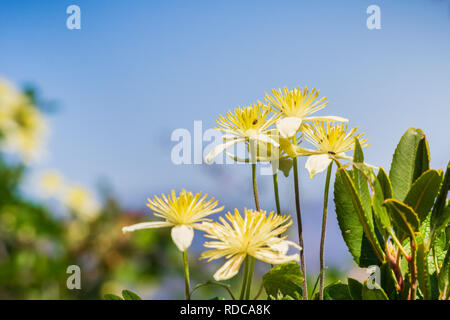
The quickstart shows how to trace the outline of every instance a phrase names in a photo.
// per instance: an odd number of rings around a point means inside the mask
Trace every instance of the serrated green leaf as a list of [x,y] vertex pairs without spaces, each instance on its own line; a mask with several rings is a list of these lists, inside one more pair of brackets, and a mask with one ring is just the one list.
[[128,290],[124,290],[122,291],[122,295],[124,299],[125,300],[141,300],[141,298],[136,294]]
[[104,300],[124,300],[121,297],[113,294],[105,294],[104,296]]
[[450,298],[450,250],[448,250],[445,257],[442,268],[441,269],[439,275],[439,284],[440,298],[442,299],[446,299]]
[[353,300],[362,300],[362,288],[363,284],[356,280],[352,278],[348,278],[348,285],[349,291],[351,295]]
[[[351,297],[348,285],[339,282],[326,286],[324,289],[324,300],[352,300],[352,295]],[[314,301],[319,299],[319,293],[317,292],[314,297]]]
[[379,243],[376,235],[372,217],[372,212],[366,212],[363,207],[358,193],[355,189],[353,182],[348,173],[344,168],[338,168],[336,175],[334,193],[334,197],[338,222],[344,239],[355,261],[359,266],[364,267],[375,264],[378,264],[384,260],[384,254]]
[[415,234],[419,229],[420,222],[417,215],[412,208],[401,202],[394,199],[386,199],[383,205],[387,208],[391,218],[394,222],[397,227],[404,232],[410,237],[415,239]]
[[281,294],[283,296],[290,296],[294,298],[301,296],[302,292],[302,288],[303,278],[299,263],[293,262],[289,263],[283,264],[276,266],[263,276],[263,285],[265,290],[268,295],[272,295],[273,297],[277,297]]
[[442,181],[442,172],[432,169],[423,173],[412,185],[404,201],[404,203],[410,206],[417,214],[420,220],[420,221],[424,221],[428,215],[432,207]]
[[424,238],[423,240],[426,245],[430,247],[427,258],[427,262],[429,274],[433,274],[436,270],[436,263],[439,269],[443,262],[445,257],[447,245],[447,236],[443,229],[439,234],[435,235],[433,240],[434,241],[430,242],[430,215],[420,224],[420,232]]
[[369,289],[367,286],[367,281],[365,281],[362,288],[362,296],[363,300],[389,300],[388,297],[384,291],[377,283],[373,283],[374,287],[373,289]]
[[428,261],[427,257],[428,253],[424,241],[418,244],[417,249],[416,261],[417,269],[417,275],[420,289],[424,299],[427,300],[431,298],[431,287],[429,275],[428,265]]
[[425,145],[425,134],[421,129],[409,128],[402,137],[394,153],[390,171],[389,174],[393,189],[393,198],[402,201],[404,200],[412,184],[418,176],[420,176],[423,171],[427,169],[424,153],[426,150]]

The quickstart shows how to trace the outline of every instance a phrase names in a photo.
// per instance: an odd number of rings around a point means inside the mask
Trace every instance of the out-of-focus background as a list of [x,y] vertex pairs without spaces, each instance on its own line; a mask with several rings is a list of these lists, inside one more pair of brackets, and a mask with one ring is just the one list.
[[[407,127],[421,127],[426,133],[430,144],[433,168],[443,168],[448,162],[448,127],[450,92],[450,1],[441,0],[393,1],[131,1],[61,1],[1,0],[0,5],[0,192],[0,299],[63,298],[99,299],[105,294],[131,288],[145,298],[182,298],[183,286],[180,255],[171,241],[168,230],[151,230],[122,235],[121,226],[154,218],[145,203],[147,197],[183,188],[196,192],[203,191],[214,197],[229,210],[252,206],[250,168],[242,165],[175,165],[171,159],[171,150],[178,143],[170,140],[173,130],[184,128],[193,134],[194,120],[202,120],[203,131],[214,126],[214,120],[229,109],[261,100],[271,88],[305,86],[319,88],[329,101],[327,108],[316,115],[339,115],[350,119],[350,126],[358,126],[370,139],[371,146],[365,149],[367,163],[388,167],[396,144]],[[324,174],[312,179],[301,169],[301,183],[307,264],[313,282],[318,271],[318,254]],[[330,200],[331,211],[327,233],[326,252],[329,282],[356,271],[341,236]],[[194,283],[210,279],[218,264],[206,265],[198,259],[204,238],[197,233],[190,257]],[[281,207],[284,212],[295,215],[292,181],[280,176]],[[270,176],[260,176],[259,181],[263,208],[275,210]],[[82,290],[68,290],[66,267],[79,264],[82,271]],[[78,5],[81,10],[81,30],[69,30],[66,25],[68,5]],[[368,5],[377,4],[381,10],[381,29],[369,30],[366,25]],[[197,293],[198,298],[216,294],[211,288]],[[267,267],[259,264],[259,271],[264,272]]]

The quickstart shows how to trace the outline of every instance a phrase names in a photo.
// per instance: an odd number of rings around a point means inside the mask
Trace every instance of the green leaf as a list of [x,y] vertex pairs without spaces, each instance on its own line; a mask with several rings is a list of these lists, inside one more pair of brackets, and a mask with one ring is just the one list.
[[363,165],[364,161],[364,157],[363,152],[358,139],[355,138],[355,147],[353,161],[353,168],[352,172],[353,182],[362,204],[364,210],[367,214],[371,213],[371,199],[368,186],[368,178],[365,172],[368,169]]
[[[385,178],[381,172],[385,172],[381,168],[378,173],[377,177],[374,182],[374,193],[372,197],[372,205],[374,212],[374,217],[380,229],[384,230],[386,236],[392,230],[392,226],[390,218],[386,208],[383,205],[384,202],[389,196],[388,190],[385,194],[384,189],[386,187],[386,182]],[[390,182],[388,180],[389,184],[390,186]]]
[[283,264],[276,266],[263,276],[263,285],[266,291],[269,296],[277,297],[281,295],[284,296],[290,296],[294,298],[301,296],[302,290],[302,284],[304,280],[301,272],[300,265],[294,261],[289,263]]
[[105,300],[124,300],[121,297],[113,294],[105,294],[104,297]]
[[432,239],[439,230],[445,226],[450,223],[450,212],[448,212],[448,207],[446,208],[446,201],[449,189],[450,189],[450,161],[447,166],[447,167],[441,187],[431,214],[431,227]]
[[420,221],[425,220],[432,207],[442,181],[442,172],[433,169],[425,172],[413,183],[404,201],[404,203],[408,205],[418,214]]
[[[351,297],[348,285],[338,282],[333,284],[329,285],[324,288],[324,300],[352,300],[352,295]],[[319,293],[316,293],[314,299],[314,300],[318,300],[319,298]]]
[[377,181],[379,182],[383,192],[384,196],[385,199],[389,198],[393,198],[393,192],[392,185],[390,179],[387,174],[385,170],[381,167],[379,167],[379,169],[377,177]]
[[382,287],[382,288],[390,300],[397,300],[398,296],[397,285],[397,281],[395,277],[395,275],[393,271],[390,267],[389,262],[385,262],[380,268],[381,276],[380,283]]
[[388,210],[392,219],[398,228],[404,232],[409,236],[415,240],[415,234],[419,229],[420,224],[419,219],[417,215],[412,208],[408,206],[401,202],[394,199],[388,199],[384,201],[384,205]]
[[404,200],[412,184],[422,173],[424,171],[428,169],[426,158],[430,156],[427,153],[427,144],[425,134],[421,129],[409,128],[402,137],[394,153],[389,176],[392,183],[394,200],[395,199],[402,201]]
[[141,298],[136,294],[128,290],[124,290],[122,291],[122,295],[124,299],[125,300],[141,300]]
[[430,169],[430,155],[429,146],[425,135],[423,135],[423,138],[419,140],[419,142],[416,154],[415,163],[415,169],[414,173],[413,180],[414,181],[418,178],[426,171]]
[[353,156],[353,162],[356,163],[363,163],[364,161],[364,155],[358,138],[355,138],[355,146]]
[[417,267],[417,272],[419,287],[425,300],[431,299],[431,287],[429,275],[428,264],[427,253],[428,255],[424,241],[418,244],[417,251],[416,261]]
[[[449,235],[443,230],[436,235],[432,244],[432,248],[428,256],[428,265],[431,274],[436,270],[435,265],[436,261],[439,270],[443,267],[443,265],[447,251],[449,251]],[[450,226],[445,229],[450,230]],[[432,254],[434,250],[434,255]]]
[[439,274],[439,287],[440,295],[441,299],[448,299],[450,296],[450,250],[448,250],[444,260],[443,266]]
[[363,284],[356,280],[352,278],[348,278],[348,287],[353,300],[362,300],[362,290]]
[[428,250],[427,262],[429,274],[433,274],[436,270],[436,263],[439,269],[445,257],[448,238],[444,230],[435,235],[433,240],[434,241],[430,242],[431,233],[430,235],[430,215],[420,224],[420,233],[424,238],[423,240],[426,245],[431,247]]
[[363,300],[389,300],[388,297],[384,291],[377,283],[373,283],[374,287],[373,289],[369,289],[367,286],[367,281],[365,281],[362,288],[362,296]]
[[355,189],[353,182],[348,173],[344,168],[338,168],[336,175],[334,190],[334,198],[336,209],[336,213],[339,225],[344,239],[356,263],[361,267],[365,267],[379,263],[384,260],[384,254],[376,236],[372,216],[372,212],[366,212],[363,208],[359,195]]

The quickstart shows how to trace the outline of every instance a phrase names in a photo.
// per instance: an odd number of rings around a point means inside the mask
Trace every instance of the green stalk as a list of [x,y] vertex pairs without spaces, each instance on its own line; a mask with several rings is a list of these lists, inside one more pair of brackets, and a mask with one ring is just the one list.
[[326,231],[327,218],[328,198],[330,181],[333,163],[331,162],[328,167],[325,186],[323,206],[322,230],[321,234],[320,251],[320,280],[319,299],[323,301],[324,289],[324,277],[325,273],[324,266],[324,251]]
[[[257,185],[257,180],[256,161],[252,161],[252,181],[254,198],[255,202],[256,210],[258,211],[262,210],[260,208],[258,192]],[[254,269],[255,261],[254,257],[247,256],[249,257],[245,258],[250,260],[250,266],[248,270],[246,289],[245,299],[249,299],[251,285],[253,273]]]
[[258,211],[260,211],[260,207],[258,193],[257,187],[256,170],[256,163],[252,163],[252,173],[253,189],[254,199],[257,212]]
[[275,200],[276,204],[277,214],[281,214],[280,204],[279,195],[277,173],[274,173],[273,178],[274,192],[275,196]]
[[189,273],[188,258],[187,254],[187,250],[184,250],[183,253],[184,268],[185,286],[185,294],[186,300],[190,300],[190,286]]
[[243,280],[239,300],[243,300],[245,296],[245,292],[247,285],[248,274],[249,264],[249,259],[248,255],[245,259],[244,263]]
[[[297,220],[299,240],[299,244],[302,249],[300,253],[301,259],[301,267],[304,279],[303,284],[303,291],[302,289],[303,300],[308,300],[307,288],[306,279],[306,266],[304,252],[303,236],[302,225],[301,213],[300,202],[300,197],[298,175],[297,158],[293,158],[294,185],[295,193],[295,202],[296,206]],[[296,144],[296,138],[294,135],[294,144]]]
[[246,292],[245,296],[245,300],[249,300],[250,296],[252,280],[254,269],[255,262],[255,258],[251,256],[247,256],[249,257],[250,266],[248,271],[247,284]]

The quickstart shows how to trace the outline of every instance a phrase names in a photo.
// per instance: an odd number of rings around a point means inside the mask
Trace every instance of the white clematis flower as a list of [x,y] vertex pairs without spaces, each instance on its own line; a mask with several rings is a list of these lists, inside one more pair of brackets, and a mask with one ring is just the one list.
[[290,91],[286,88],[277,90],[273,89],[272,92],[273,97],[266,93],[266,100],[273,109],[277,113],[284,118],[277,121],[277,128],[283,138],[289,138],[295,135],[300,129],[305,121],[338,121],[347,122],[348,119],[336,116],[322,116],[310,117],[310,115],[324,108],[327,104],[326,97],[317,100],[320,92],[314,88],[310,91],[306,88],[295,88]]
[[172,227],[171,234],[172,240],[180,251],[186,251],[190,246],[194,236],[194,229],[202,229],[201,222],[212,221],[206,217],[212,214],[222,211],[224,206],[217,208],[217,201],[212,198],[205,202],[207,196],[200,193],[194,195],[190,192],[182,190],[177,198],[173,189],[170,196],[162,195],[162,199],[155,196],[153,200],[148,199],[147,206],[155,211],[154,215],[165,219],[164,221],[146,222],[124,227],[121,229],[124,233],[138,230],[155,228]]
[[358,138],[362,147],[368,146],[367,139],[360,139],[365,133],[356,134],[357,128],[353,128],[347,133],[348,126],[341,123],[338,124],[321,121],[314,121],[310,124],[307,124],[303,130],[305,140],[309,142],[317,148],[313,150],[306,161],[305,166],[309,173],[311,179],[317,174],[326,170],[330,163],[335,159],[354,160],[350,157],[346,156],[345,152],[354,149],[354,144],[355,138]]
[[269,127],[274,124],[277,118],[276,116],[269,117],[270,112],[265,105],[259,102],[248,107],[241,108],[243,107],[236,108],[232,113],[231,111],[227,112],[226,116],[220,116],[216,121],[218,125],[215,129],[226,133],[223,137],[223,142],[215,147],[205,158],[206,163],[211,163],[216,156],[232,146],[239,143],[253,143],[255,142],[268,143],[278,147],[278,142],[271,138],[269,134],[270,130]]
[[236,208],[234,214],[229,212],[224,218],[220,217],[220,222],[210,223],[204,223],[205,236],[213,241],[205,242],[204,246],[210,249],[202,253],[201,259],[207,259],[208,262],[217,259],[224,258],[227,260],[222,267],[220,267],[214,275],[214,280],[219,281],[230,279],[238,273],[241,265],[247,255],[252,256],[257,259],[272,264],[280,264],[292,261],[299,261],[299,254],[288,255],[287,252],[290,245],[300,250],[299,246],[293,242],[286,240],[286,236],[281,236],[288,228],[292,223],[291,217],[275,214],[272,212],[268,214],[264,211],[257,211],[245,209],[243,217]]

